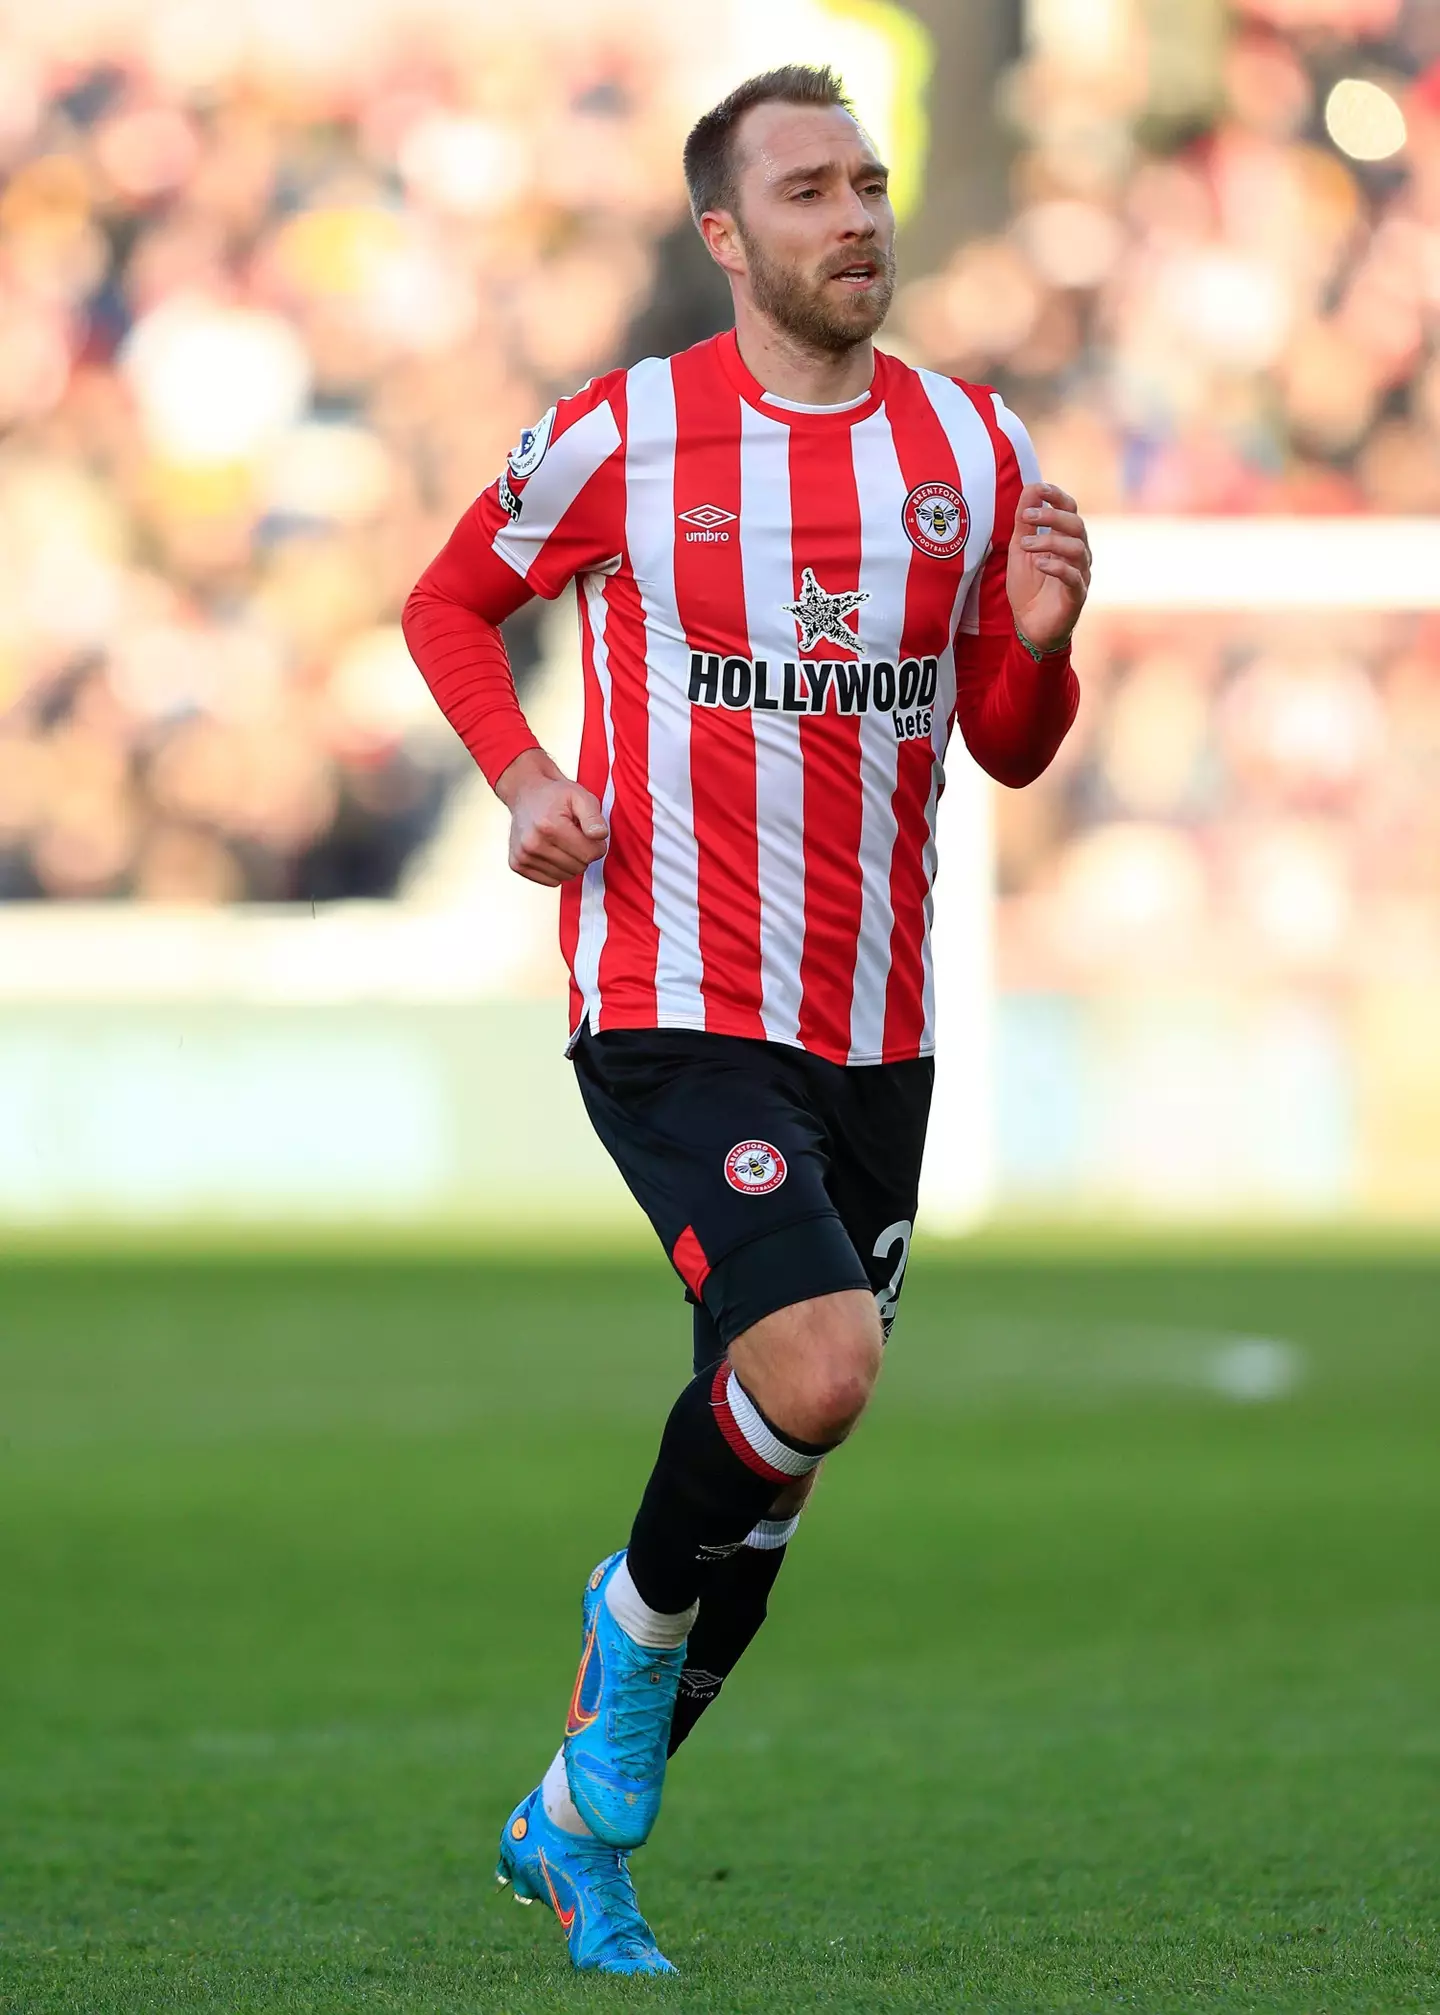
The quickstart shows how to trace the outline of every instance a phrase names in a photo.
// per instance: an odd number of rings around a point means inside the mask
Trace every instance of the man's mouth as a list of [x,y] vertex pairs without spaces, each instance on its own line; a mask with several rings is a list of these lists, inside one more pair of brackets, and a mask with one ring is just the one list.
[[850,286],[857,287],[870,286],[878,277],[881,270],[879,262],[871,259],[861,259],[850,263],[832,273],[829,277]]

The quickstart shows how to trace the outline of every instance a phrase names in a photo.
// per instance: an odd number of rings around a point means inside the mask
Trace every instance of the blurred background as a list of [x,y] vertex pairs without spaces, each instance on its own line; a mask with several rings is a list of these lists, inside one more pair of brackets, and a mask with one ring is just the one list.
[[[1000,386],[1095,525],[1096,600],[1079,637],[1082,715],[1052,772],[1024,794],[992,792],[959,760],[939,899],[952,1049],[930,1178],[934,1224],[998,1217],[1440,1218],[1440,3],[1429,0],[1010,0],[981,9],[872,0],[709,0],[704,31],[663,0],[306,0],[3,0],[0,25],[0,1223],[532,1222],[541,1204],[607,1223],[627,1212],[559,1062],[565,1010],[551,899],[504,872],[503,818],[409,664],[397,620],[406,591],[526,424],[592,373],[724,327],[728,305],[686,217],[678,154],[689,121],[748,71],[789,59],[834,60],[897,173],[903,279],[888,343],[907,359]],[[521,691],[546,744],[573,760],[580,690],[569,600],[507,626]]]
[[[885,340],[908,359],[1000,386],[1089,516],[1096,556],[1078,724],[1049,776],[1020,795],[992,789],[957,749],[945,800],[936,922],[942,1048],[921,1230],[988,1229],[915,1265],[876,1408],[803,1523],[768,1630],[682,1757],[641,1890],[690,2008],[1433,2009],[1440,1916],[1440,1464],[1440,0],[262,0],[0,0],[0,2010],[556,2010],[580,2005],[547,1914],[486,1898],[489,1843],[552,1747],[574,1660],[574,1592],[629,1519],[689,1345],[677,1283],[588,1129],[568,1069],[554,898],[506,872],[504,818],[410,665],[397,621],[407,590],[527,424],[592,373],[723,327],[728,305],[686,216],[678,161],[688,123],[747,73],[790,59],[834,61],[895,170],[903,283]],[[560,761],[577,752],[581,674],[569,597],[506,626],[527,709]]]

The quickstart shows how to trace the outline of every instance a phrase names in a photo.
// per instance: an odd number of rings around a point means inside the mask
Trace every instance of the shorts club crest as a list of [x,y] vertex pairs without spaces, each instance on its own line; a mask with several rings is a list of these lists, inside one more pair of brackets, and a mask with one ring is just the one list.
[[777,1148],[762,1140],[749,1140],[738,1143],[726,1156],[724,1170],[726,1180],[732,1188],[741,1193],[753,1195],[768,1195],[779,1189],[786,1179],[788,1171],[785,1159]]

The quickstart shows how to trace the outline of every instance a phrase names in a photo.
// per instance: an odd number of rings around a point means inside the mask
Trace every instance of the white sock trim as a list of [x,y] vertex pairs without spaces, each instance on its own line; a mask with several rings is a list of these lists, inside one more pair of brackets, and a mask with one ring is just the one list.
[[563,1745],[551,1763],[542,1782],[542,1800],[547,1817],[564,1832],[577,1836],[592,1837],[590,1830],[579,1814],[570,1795],[564,1764]]
[[758,1551],[778,1550],[786,1546],[794,1536],[800,1520],[800,1512],[796,1513],[786,1520],[760,1520],[743,1542],[746,1547]]
[[725,1396],[733,1421],[746,1442],[763,1463],[780,1474],[798,1479],[810,1473],[822,1459],[821,1455],[806,1453],[781,1440],[772,1431],[731,1369],[725,1386]]
[[669,1614],[654,1610],[642,1600],[630,1574],[627,1561],[622,1559],[606,1584],[605,1601],[615,1621],[638,1644],[649,1649],[676,1649],[684,1643],[698,1615],[698,1602],[683,1612]]

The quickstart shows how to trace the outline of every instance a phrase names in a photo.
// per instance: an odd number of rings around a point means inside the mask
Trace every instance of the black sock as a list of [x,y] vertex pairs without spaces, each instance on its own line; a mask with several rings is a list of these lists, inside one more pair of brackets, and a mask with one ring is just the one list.
[[760,1550],[748,1545],[717,1564],[706,1580],[699,1616],[690,1633],[671,1725],[668,1754],[673,1755],[713,1700],[766,1619],[768,1597],[788,1549],[783,1545]]
[[799,1443],[777,1432],[746,1393],[727,1360],[699,1374],[679,1396],[666,1423],[656,1464],[646,1487],[629,1541],[628,1566],[639,1595],[650,1607],[670,1615],[686,1610],[699,1596],[710,1568],[737,1550],[780,1490],[810,1472],[828,1449]]

